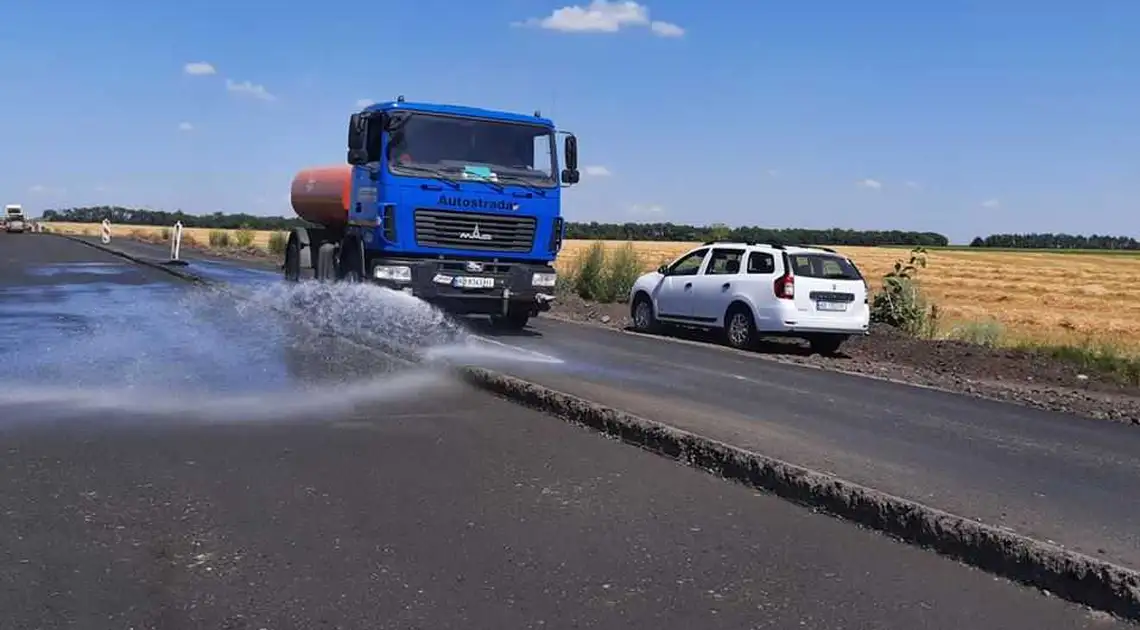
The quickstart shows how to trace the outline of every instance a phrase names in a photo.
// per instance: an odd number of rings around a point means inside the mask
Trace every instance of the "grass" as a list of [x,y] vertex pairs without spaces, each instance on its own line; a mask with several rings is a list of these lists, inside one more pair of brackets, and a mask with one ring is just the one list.
[[[1031,347],[1090,366],[1120,363],[1140,355],[1140,257],[1127,252],[1080,252],[1080,256],[1065,251],[981,249],[983,248],[927,248],[927,265],[914,281],[928,304],[935,306],[936,321],[925,322],[920,336],[977,340],[984,345],[1007,347]],[[555,264],[561,276],[560,287],[597,300],[624,300],[633,277],[672,260],[697,244],[688,242],[567,241]],[[838,251],[854,259],[874,288],[909,248],[883,247],[836,247]],[[215,231],[228,234],[217,248],[232,248],[249,239],[249,249],[280,257],[286,239],[282,232],[256,231]],[[112,226],[114,234],[161,241],[164,227]],[[97,235],[98,227],[87,224],[49,223],[49,230]],[[200,228],[185,228],[183,245],[221,240]]]

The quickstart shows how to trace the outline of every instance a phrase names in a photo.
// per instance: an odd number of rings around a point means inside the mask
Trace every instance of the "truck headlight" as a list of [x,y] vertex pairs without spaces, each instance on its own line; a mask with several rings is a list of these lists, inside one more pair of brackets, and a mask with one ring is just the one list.
[[412,278],[411,268],[407,266],[392,266],[380,265],[373,268],[373,277],[379,280],[385,280],[399,282],[411,282]]
[[557,277],[557,273],[534,273],[532,276],[532,285],[539,287],[553,287],[556,285]]

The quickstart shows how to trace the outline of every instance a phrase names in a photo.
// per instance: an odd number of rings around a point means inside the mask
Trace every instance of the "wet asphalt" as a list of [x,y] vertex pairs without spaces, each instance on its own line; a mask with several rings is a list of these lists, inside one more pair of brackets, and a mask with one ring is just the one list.
[[1106,628],[1130,626],[975,570],[473,391],[447,378],[445,370],[406,367],[329,335],[298,330],[286,315],[243,311],[217,296],[52,235],[0,235],[0,441],[4,449],[0,481],[0,607],[4,628],[861,628]]
[[[680,343],[593,326],[576,325],[539,317],[521,334],[496,335],[474,319],[474,329],[495,342],[559,358],[561,365],[524,363],[496,366],[502,370],[571,393],[885,491],[1140,570],[1140,502],[1126,500],[1140,484],[1140,431],[1135,427],[827,371],[769,361],[756,354],[690,342]],[[197,273],[228,282],[262,282],[279,275],[271,266],[217,262],[197,255],[191,268]],[[161,247],[122,241],[116,245],[158,257],[166,251]]]

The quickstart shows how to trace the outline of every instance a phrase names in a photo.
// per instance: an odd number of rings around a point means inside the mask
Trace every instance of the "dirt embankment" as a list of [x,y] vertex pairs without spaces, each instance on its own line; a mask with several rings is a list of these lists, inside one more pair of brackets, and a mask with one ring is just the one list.
[[[936,341],[910,338],[889,327],[874,325],[869,336],[852,338],[843,347],[839,356],[827,357],[811,354],[805,344],[791,340],[765,340],[756,349],[757,355],[767,359],[828,369],[837,369],[1017,403],[1038,408],[1140,425],[1140,388],[1127,382],[1119,375],[1082,368],[1073,363],[1033,351],[993,348],[957,341]],[[588,303],[574,295],[563,294],[549,316],[623,329],[631,325],[628,305]],[[708,343],[720,343],[715,334],[674,329],[672,336]]]

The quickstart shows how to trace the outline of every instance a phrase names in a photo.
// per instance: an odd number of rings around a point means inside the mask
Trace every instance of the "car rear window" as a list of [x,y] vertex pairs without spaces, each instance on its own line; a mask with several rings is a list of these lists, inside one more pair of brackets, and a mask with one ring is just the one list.
[[828,279],[859,280],[863,279],[861,274],[855,266],[848,259],[834,255],[807,253],[788,254],[793,274],[797,276]]

